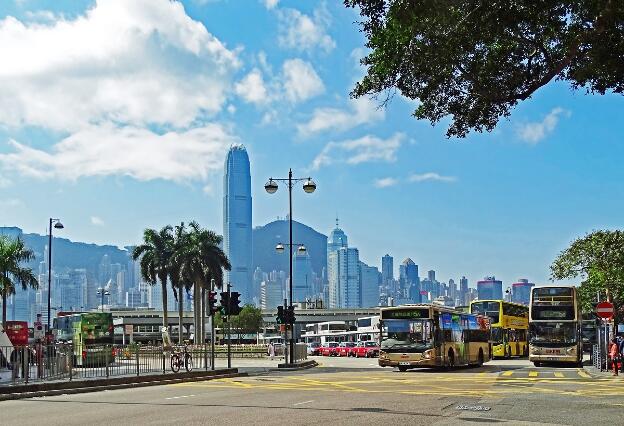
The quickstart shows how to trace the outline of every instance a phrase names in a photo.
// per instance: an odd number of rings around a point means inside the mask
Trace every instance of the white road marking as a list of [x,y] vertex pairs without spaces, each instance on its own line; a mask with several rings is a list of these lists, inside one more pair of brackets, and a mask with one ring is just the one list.
[[310,401],[305,401],[293,404],[295,406],[306,404],[314,402],[314,400],[308,400]]
[[164,398],[167,400],[172,400],[182,398],[194,397],[196,395],[184,395],[180,396],[170,397]]

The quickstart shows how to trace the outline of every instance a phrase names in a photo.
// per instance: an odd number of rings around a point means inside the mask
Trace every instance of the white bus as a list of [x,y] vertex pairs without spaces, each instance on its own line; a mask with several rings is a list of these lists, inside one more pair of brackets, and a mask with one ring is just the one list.
[[582,316],[576,288],[567,286],[548,286],[532,288],[529,311],[529,361],[533,362],[535,366],[539,366],[546,362],[574,363],[578,365],[582,365]]

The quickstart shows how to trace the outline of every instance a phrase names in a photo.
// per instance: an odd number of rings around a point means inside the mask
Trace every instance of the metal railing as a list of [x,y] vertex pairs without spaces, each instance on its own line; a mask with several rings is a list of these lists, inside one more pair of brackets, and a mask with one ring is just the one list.
[[[13,384],[24,384],[36,382],[65,381],[156,374],[173,374],[172,361],[172,353],[184,354],[184,346],[175,346],[171,348],[164,348],[160,345],[143,345],[139,344],[119,345],[108,344],[92,345],[59,344],[49,345],[37,344],[33,345],[0,347],[0,385]],[[194,371],[211,369],[211,358],[210,345],[189,345],[185,348],[192,358],[192,367]],[[231,345],[231,355],[235,358],[259,358],[267,356],[267,345]],[[227,358],[227,347],[223,345],[216,345],[215,350],[215,358]],[[187,371],[185,364],[178,369],[181,373]]]

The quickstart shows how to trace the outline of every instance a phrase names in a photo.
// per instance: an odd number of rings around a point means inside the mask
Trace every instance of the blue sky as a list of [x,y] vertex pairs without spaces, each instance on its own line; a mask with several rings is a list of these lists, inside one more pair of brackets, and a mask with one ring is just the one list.
[[591,96],[572,91],[563,83],[550,84],[521,105],[490,134],[474,134],[463,140],[445,139],[445,121],[436,126],[411,118],[416,103],[397,95],[385,110],[373,99],[349,100],[349,92],[363,72],[357,61],[365,52],[363,38],[354,22],[359,16],[339,2],[248,0],[191,0],[180,3],[163,0],[98,0],[10,0],[0,3],[0,215],[0,225],[18,225],[28,232],[44,233],[48,217],[61,217],[66,227],[61,234],[73,240],[122,245],[139,242],[143,229],[193,219],[221,233],[222,226],[222,168],[225,151],[233,143],[244,142],[251,158],[255,226],[285,215],[288,200],[283,190],[270,197],[262,188],[269,176],[284,177],[291,166],[297,176],[312,176],[319,186],[313,195],[295,191],[294,218],[329,234],[337,214],[351,244],[359,248],[362,260],[379,267],[381,255],[391,253],[397,264],[408,255],[425,271],[435,269],[441,281],[466,275],[472,284],[485,275],[495,275],[507,284],[522,276],[541,284],[548,280],[548,264],[572,239],[594,229],[620,227],[624,209],[624,147],[622,140],[624,101],[619,95]]

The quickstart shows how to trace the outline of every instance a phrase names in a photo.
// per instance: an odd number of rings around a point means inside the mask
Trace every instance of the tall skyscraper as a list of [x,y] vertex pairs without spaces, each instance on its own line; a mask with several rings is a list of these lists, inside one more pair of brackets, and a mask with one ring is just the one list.
[[329,308],[355,308],[360,307],[361,303],[360,277],[359,264],[359,252],[357,248],[343,247],[330,253],[328,261],[329,281]]
[[385,285],[394,278],[393,273],[393,257],[388,254],[382,257],[382,284]]
[[250,164],[247,152],[243,145],[233,145],[227,153],[224,167],[223,232],[223,239],[224,251],[230,261],[232,267],[231,271],[226,271],[225,280],[231,283],[234,291],[238,291],[241,295],[241,302],[246,303],[252,303],[254,294],[252,287],[253,280],[252,259],[252,206],[251,187]]
[[464,275],[460,280],[460,293],[461,305],[465,305],[466,307],[469,303],[468,298],[469,293],[468,284],[468,280]]
[[429,270],[428,273],[428,279],[433,282],[435,282],[436,281],[435,272],[434,270]]
[[293,254],[293,302],[304,302],[306,298],[310,298],[314,296],[313,285],[314,283],[309,253],[299,253],[297,249]]
[[477,282],[477,291],[479,300],[503,300],[502,281],[498,280],[493,276],[491,277],[486,277],[482,280]]
[[379,271],[376,267],[370,266],[365,263],[360,261],[359,263],[360,271],[361,302],[361,307],[375,307],[379,305],[380,292],[379,291]]
[[530,296],[531,288],[535,286],[535,283],[530,283],[528,279],[519,279],[518,282],[512,284],[512,297],[511,302],[518,303],[528,305],[530,301]]
[[327,256],[329,257],[330,253],[339,249],[343,247],[348,247],[348,242],[347,237],[343,230],[339,228],[339,223],[337,218],[336,220],[336,227],[331,232],[327,242]]

